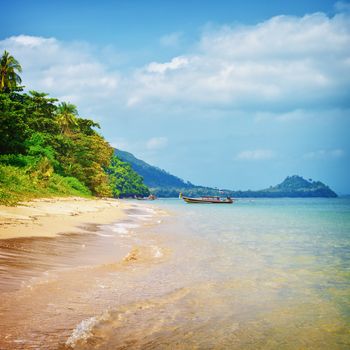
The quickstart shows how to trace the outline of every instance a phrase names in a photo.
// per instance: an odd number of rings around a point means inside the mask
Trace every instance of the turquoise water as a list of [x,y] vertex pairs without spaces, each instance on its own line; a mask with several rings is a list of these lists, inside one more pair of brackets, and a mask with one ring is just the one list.
[[[206,291],[207,296],[213,293],[213,304],[224,297],[223,308],[218,315],[214,309],[212,314],[222,329],[229,328],[230,323],[238,322],[237,330],[232,333],[232,337],[227,335],[211,345],[225,348],[232,344],[238,347],[253,347],[326,348],[348,348],[350,344],[349,328],[350,322],[350,200],[343,198],[335,199],[265,199],[239,200],[233,205],[222,206],[214,205],[184,205],[176,201],[164,201],[164,205],[168,210],[172,210],[184,226],[184,234],[193,238],[191,255],[196,265],[195,271],[189,274],[192,281],[200,280],[197,275],[203,276],[201,283],[209,281],[217,286]],[[183,233],[179,233],[181,239],[186,240]],[[238,310],[243,309],[241,313],[233,311],[234,307]],[[211,308],[210,301],[206,307]],[[191,244],[186,248],[191,250]]]
[[[350,345],[350,199],[266,199],[238,200],[232,205],[197,205],[186,204],[179,200],[159,200],[155,205],[170,212],[171,216],[164,218],[162,224],[152,228],[153,243],[169,253],[167,259],[162,263],[152,267],[138,283],[143,286],[136,302],[127,304],[124,308],[116,308],[108,314],[107,319],[95,325],[93,339],[98,339],[98,347],[103,349],[128,347],[138,349],[348,349]],[[80,348],[88,348],[89,342]]]
[[[31,348],[66,349],[283,349],[350,349],[350,199],[345,198],[329,199],[241,199],[230,205],[215,205],[187,204],[177,199],[139,203],[135,201],[125,222],[95,227],[88,235],[69,236],[39,243],[61,252],[58,258],[52,255],[52,264],[65,262],[65,269],[40,277],[28,286],[8,295],[0,311],[4,316],[4,344],[11,344],[13,349]],[[68,240],[73,240],[83,253],[76,252],[73,257],[66,255]],[[49,259],[46,248],[43,260]],[[37,264],[41,261],[36,251]]]

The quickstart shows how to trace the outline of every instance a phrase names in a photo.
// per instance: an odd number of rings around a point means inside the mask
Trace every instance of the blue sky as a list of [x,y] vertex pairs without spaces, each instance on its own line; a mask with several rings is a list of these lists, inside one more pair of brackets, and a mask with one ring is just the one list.
[[350,23],[350,2],[318,1],[118,1],[23,1],[3,2],[0,35],[0,51],[7,49],[22,63],[24,85],[76,104],[81,115],[100,121],[104,137],[115,146],[131,152],[140,158],[194,183],[232,189],[259,189],[281,182],[285,176],[295,174],[323,181],[340,193],[350,193],[349,175],[350,145]]

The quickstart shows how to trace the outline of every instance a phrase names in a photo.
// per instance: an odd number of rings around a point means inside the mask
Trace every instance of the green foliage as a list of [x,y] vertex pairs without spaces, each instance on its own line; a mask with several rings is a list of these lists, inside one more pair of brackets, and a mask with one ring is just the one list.
[[8,156],[1,159],[6,164],[26,167],[26,172],[39,177],[49,177],[56,173],[63,176],[74,177],[90,189],[93,194],[99,196],[111,196],[111,190],[108,177],[104,170],[108,166],[113,150],[109,145],[93,128],[98,125],[95,122],[77,117],[76,106],[66,103],[62,103],[56,106],[57,99],[49,98],[47,94],[30,91],[30,94],[8,93],[0,93],[0,118],[1,123],[0,136],[0,154]]
[[10,165],[20,167],[25,167],[29,165],[34,163],[32,157],[25,156],[21,154],[7,154],[3,155],[0,155],[0,164],[6,165]]
[[143,161],[137,158],[131,153],[119,150],[115,150],[115,155],[123,161],[129,163],[132,167],[132,169],[142,176],[146,185],[153,188],[190,188],[195,187],[190,183],[186,182],[183,180],[157,167],[150,165]]
[[117,157],[113,155],[110,166],[107,169],[112,187],[113,197],[126,197],[143,196],[147,196],[150,194],[149,190],[143,183],[142,177],[132,170],[131,166],[127,163],[122,161]]
[[[8,196],[13,196],[15,201],[17,197],[34,196],[51,193],[62,194],[78,194],[104,196],[137,194],[141,195],[149,190],[142,184],[142,179],[129,168],[126,172],[124,166],[117,166],[122,174],[116,174],[116,168],[109,168],[113,150],[111,146],[94,130],[100,126],[92,120],[80,118],[76,106],[70,103],[61,102],[45,93],[33,91],[26,93],[17,93],[20,79],[15,73],[21,71],[19,64],[14,58],[5,52],[1,60],[1,76],[2,82],[0,88],[0,165],[2,169],[1,176],[10,176],[8,180],[1,178],[1,193],[0,201],[9,202]],[[123,176],[131,178],[125,180],[119,193],[114,183],[110,181],[110,173],[105,172],[108,168],[118,180],[118,187]],[[18,175],[14,169],[18,169]],[[27,180],[32,177],[32,181]]]
[[68,134],[77,130],[78,129],[78,125],[77,116],[78,114],[76,106],[72,104],[64,102],[61,102],[58,106],[57,111],[56,120],[60,127],[61,133]]
[[91,135],[78,134],[65,135],[62,135],[55,140],[56,142],[54,146],[57,152],[57,158],[60,162],[61,168],[60,173],[66,176],[71,176],[75,177],[88,186],[95,195],[102,196],[111,196],[112,194],[107,174],[106,174],[104,169],[109,165],[111,157],[113,151],[109,144],[105,142],[103,138],[96,133]]
[[5,92],[14,91],[19,85],[22,81],[20,77],[16,72],[22,72],[22,69],[18,61],[5,50],[0,60],[0,92]]
[[14,93],[0,93],[0,126],[1,124],[0,133],[0,154],[13,153],[22,153],[25,149],[24,143],[30,132],[26,116],[25,104],[22,101],[21,95]]
[[318,181],[307,180],[297,175],[292,175],[294,176],[289,176],[281,183],[271,188],[261,191],[273,197],[330,197],[337,197],[337,194],[324,184],[322,182]]
[[90,196],[91,194],[88,188],[76,179],[75,178],[63,177],[57,174],[52,174],[52,176],[45,178],[34,173],[29,173],[25,168],[21,168],[9,165],[0,164],[0,203],[8,205],[13,205],[20,201],[27,200],[33,198],[47,196]]
[[62,191],[67,191],[67,194],[75,194],[85,196],[89,196],[91,195],[91,191],[82,183],[77,179],[73,177],[63,177],[56,174],[54,174],[53,179],[50,183],[51,188],[53,189],[57,189],[58,194],[64,192]]
[[46,135],[42,133],[35,132],[24,143],[25,146],[27,151],[27,155],[38,159],[43,158],[47,158],[51,163],[53,165],[58,163],[55,158],[56,154],[56,153],[52,147],[49,143],[47,135]]

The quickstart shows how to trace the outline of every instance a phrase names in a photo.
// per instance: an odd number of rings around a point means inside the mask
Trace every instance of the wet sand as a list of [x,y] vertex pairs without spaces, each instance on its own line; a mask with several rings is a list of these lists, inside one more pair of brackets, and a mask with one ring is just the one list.
[[156,223],[157,211],[148,207],[148,203],[136,203],[132,201],[94,200],[71,198],[55,200],[50,199],[31,202],[16,208],[1,207],[0,270],[0,349],[51,349],[64,348],[73,331],[80,323],[104,312],[107,308],[130,301],[138,287],[130,278],[137,275],[141,278],[147,267],[164,260],[167,254],[157,245],[151,234],[143,238],[140,234],[145,226],[149,228]]

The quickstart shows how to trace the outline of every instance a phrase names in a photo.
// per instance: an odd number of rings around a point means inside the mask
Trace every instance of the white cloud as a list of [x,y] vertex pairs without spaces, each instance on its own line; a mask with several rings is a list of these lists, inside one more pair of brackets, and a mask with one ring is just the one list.
[[149,150],[155,150],[162,149],[166,147],[168,143],[168,139],[165,137],[153,137],[146,142],[146,148]]
[[176,70],[184,67],[189,64],[189,59],[184,57],[174,57],[170,62],[164,63],[160,63],[154,62],[150,63],[146,69],[147,72],[154,73],[164,73],[168,70]]
[[317,159],[321,160],[330,159],[336,159],[345,156],[345,151],[341,149],[336,149],[332,150],[320,150],[309,152],[305,154],[304,154],[303,158],[308,159]]
[[112,96],[116,96],[120,83],[120,78],[118,73],[110,70],[100,62],[94,55],[93,48],[84,43],[73,42],[68,43],[60,41],[54,38],[47,38],[22,35],[10,37],[4,40],[0,41],[0,50],[7,50],[21,63],[23,70],[22,79],[24,84],[33,90],[45,91],[58,98],[81,105],[95,105],[104,101]]
[[13,40],[12,41],[19,46],[26,46],[31,48],[36,47],[38,47],[47,44],[55,45],[57,41],[53,38],[47,38],[31,36],[24,35],[20,35],[18,36],[9,38],[8,42],[9,41]]
[[238,153],[235,158],[237,160],[266,160],[271,159],[275,157],[275,153],[271,150],[267,149],[257,149],[255,150],[245,150]]
[[179,46],[180,43],[183,35],[183,33],[179,32],[175,32],[163,36],[160,38],[160,42],[162,46],[167,47],[175,47]]
[[141,105],[169,105],[178,104],[201,107],[274,110],[283,108],[287,110],[299,109],[324,104],[333,106],[350,99],[350,20],[346,14],[338,14],[331,18],[321,13],[301,17],[279,16],[253,26],[231,27],[227,26],[203,33],[199,43],[192,53],[174,58],[167,62],[153,62],[135,74],[131,80],[132,88],[129,93],[129,98]]
[[[151,62],[142,67],[135,67],[121,74],[102,62],[97,50],[86,43],[60,41],[56,39],[22,35],[0,40],[0,50],[6,49],[20,61],[23,67],[23,83],[32,89],[46,91],[56,97],[65,99],[91,110],[103,105],[123,107],[136,110],[150,108],[163,115],[174,109],[180,110],[189,116],[198,114],[198,110],[235,110],[242,114],[253,110],[276,115],[275,120],[283,122],[303,119],[302,112],[316,107],[321,111],[324,105],[328,110],[340,108],[350,100],[350,20],[348,15],[340,12],[332,18],[320,13],[300,17],[279,16],[252,26],[225,26],[203,32],[199,42],[188,53],[174,57],[166,62]],[[163,38],[165,43],[175,42],[180,33],[173,33]]]

